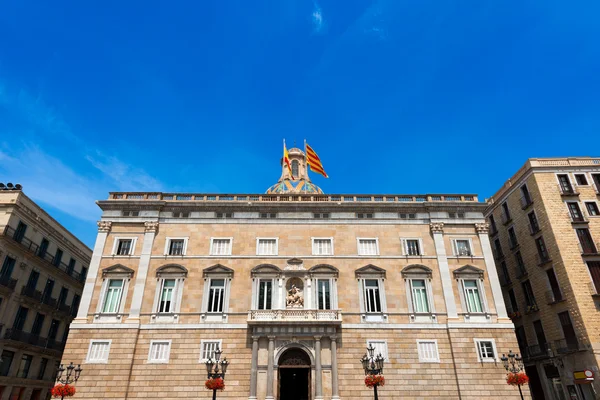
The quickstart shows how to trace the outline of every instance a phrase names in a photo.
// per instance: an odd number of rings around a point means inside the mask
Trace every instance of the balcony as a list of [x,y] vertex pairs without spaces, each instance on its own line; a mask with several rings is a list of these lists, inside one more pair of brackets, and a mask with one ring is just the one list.
[[0,285],[11,290],[12,291],[14,291],[17,281],[18,280],[10,278],[9,276],[3,275],[4,276],[0,276]]
[[539,306],[535,303],[528,305],[525,306],[525,314],[529,314],[540,311],[539,310]]
[[552,353],[551,347],[549,343],[539,344],[531,345],[527,346],[523,355],[526,361],[537,360],[551,357]]
[[524,210],[533,204],[533,200],[532,200],[530,195],[524,195],[520,197],[521,208]]
[[248,317],[248,324],[274,323],[277,324],[298,323],[341,324],[342,320],[342,315],[340,310],[327,310],[293,309],[283,309],[279,310],[250,310]]
[[565,300],[561,292],[557,290],[556,292],[552,290],[548,290],[545,294],[547,304],[550,305],[560,302],[564,301]]
[[36,301],[37,302],[41,302],[42,300],[42,293],[39,291],[35,290],[35,288],[24,286],[21,291],[21,295],[28,297]]
[[513,309],[511,306],[507,307],[507,313],[509,318],[514,321],[518,319],[522,316],[520,311],[517,309]]
[[562,196],[579,196],[579,192],[570,184],[563,183],[558,185],[561,195]]
[[11,340],[16,341],[34,346],[63,352],[64,348],[64,343],[60,342],[37,335],[12,328],[11,329],[7,329],[4,335],[4,340]]
[[578,351],[582,349],[578,342],[576,338],[572,338],[568,340],[563,338],[554,342],[554,345],[558,354],[564,354]]

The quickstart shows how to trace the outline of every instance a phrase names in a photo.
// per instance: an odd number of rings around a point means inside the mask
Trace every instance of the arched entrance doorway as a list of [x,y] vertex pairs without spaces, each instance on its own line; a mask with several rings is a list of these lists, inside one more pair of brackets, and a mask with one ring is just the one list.
[[310,400],[311,374],[311,363],[310,358],[306,352],[298,348],[292,348],[287,350],[280,356],[278,366],[278,400]]

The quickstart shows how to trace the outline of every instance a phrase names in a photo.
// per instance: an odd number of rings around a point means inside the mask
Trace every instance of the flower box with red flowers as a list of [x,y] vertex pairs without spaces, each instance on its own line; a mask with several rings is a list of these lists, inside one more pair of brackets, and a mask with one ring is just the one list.
[[521,386],[527,384],[529,381],[529,379],[525,372],[521,372],[517,373],[509,373],[507,376],[507,384],[514,386]]
[[75,395],[76,391],[75,387],[74,387],[70,385],[56,384],[51,390],[51,395],[56,398],[63,397],[71,397]]
[[376,386],[384,386],[385,382],[385,379],[383,375],[367,375],[365,379],[365,385],[370,388],[372,388]]
[[223,378],[218,377],[220,378],[211,378],[205,381],[205,385],[206,389],[213,390],[224,390],[225,387]]

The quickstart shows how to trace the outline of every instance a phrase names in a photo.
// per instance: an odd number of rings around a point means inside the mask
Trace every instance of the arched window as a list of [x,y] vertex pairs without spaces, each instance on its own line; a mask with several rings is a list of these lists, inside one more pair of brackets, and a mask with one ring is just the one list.
[[293,160],[291,164],[292,166],[292,174],[295,178],[299,176],[299,163],[297,160]]

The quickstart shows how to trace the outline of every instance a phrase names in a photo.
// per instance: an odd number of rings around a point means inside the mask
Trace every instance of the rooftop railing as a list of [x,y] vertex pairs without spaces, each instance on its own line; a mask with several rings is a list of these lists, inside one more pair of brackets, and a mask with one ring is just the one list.
[[248,318],[249,322],[266,322],[289,321],[302,321],[311,322],[315,321],[322,322],[341,322],[341,318],[342,318],[340,310],[326,310],[292,309],[282,309],[278,310],[250,310]]

